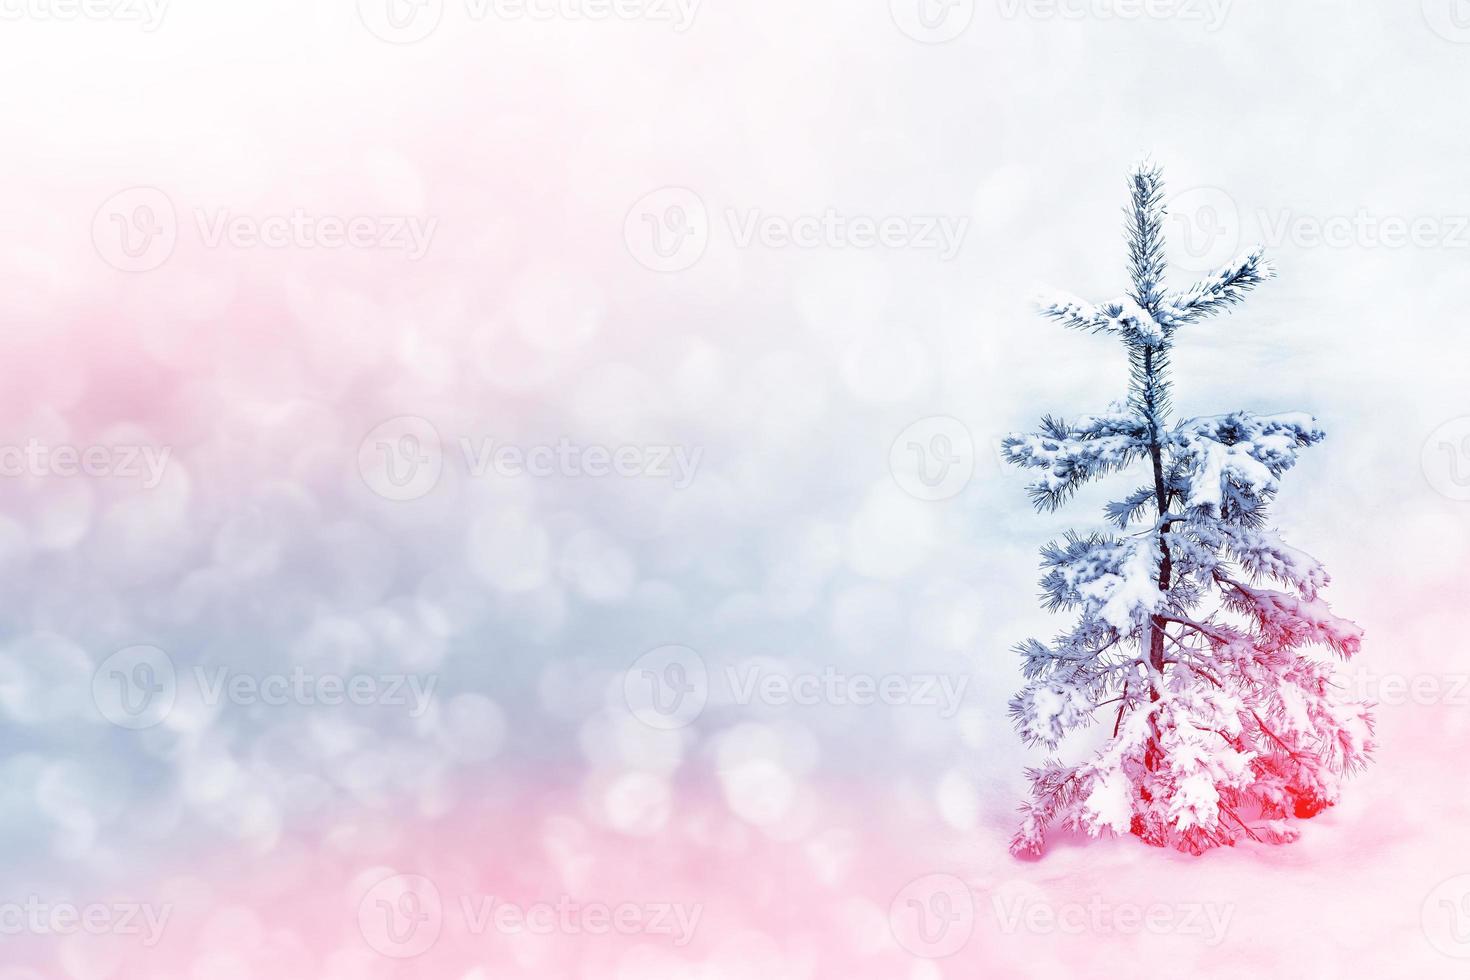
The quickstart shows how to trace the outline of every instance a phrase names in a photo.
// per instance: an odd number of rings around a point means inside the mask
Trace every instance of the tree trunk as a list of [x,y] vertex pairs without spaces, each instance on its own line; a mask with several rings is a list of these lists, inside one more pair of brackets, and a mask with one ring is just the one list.
[[[1143,351],[1143,367],[1148,380],[1147,408],[1149,431],[1149,453],[1151,462],[1157,511],[1161,519],[1168,512],[1169,496],[1164,480],[1161,437],[1161,425],[1153,393],[1162,382],[1157,373],[1153,348]],[[1151,618],[1148,635],[1149,646],[1148,657],[1152,672],[1150,679],[1150,701],[1155,704],[1162,696],[1161,687],[1165,666],[1165,623],[1158,615]],[[1160,592],[1166,592],[1171,586],[1172,564],[1167,539],[1170,522],[1160,522],[1159,529],[1160,560],[1157,582]],[[1145,753],[1145,765],[1150,770],[1157,769],[1162,755],[1156,719],[1150,718],[1150,738]]]

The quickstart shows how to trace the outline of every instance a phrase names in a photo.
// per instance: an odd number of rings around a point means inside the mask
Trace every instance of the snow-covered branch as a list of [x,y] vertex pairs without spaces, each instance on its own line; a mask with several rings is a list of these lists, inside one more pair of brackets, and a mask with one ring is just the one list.
[[1224,312],[1232,306],[1242,302],[1250,290],[1277,275],[1274,266],[1264,258],[1264,249],[1258,246],[1182,293],[1169,295],[1160,316],[1170,327],[1192,322]]
[[1131,413],[1084,417],[1071,424],[1052,418],[1043,419],[1043,431],[1027,434],[1013,434],[1002,440],[1002,453],[1005,460],[1017,466],[1044,471],[1028,488],[1034,503],[1041,509],[1055,509],[1082,485],[1091,480],[1123,468],[1138,459],[1147,448],[1145,427]]
[[1172,457],[1188,472],[1185,505],[1219,515],[1222,505],[1234,498],[1253,510],[1278,489],[1278,477],[1296,463],[1299,451],[1326,438],[1315,419],[1301,412],[1258,417],[1250,412],[1237,412],[1222,416],[1195,418],[1180,423],[1167,439]]

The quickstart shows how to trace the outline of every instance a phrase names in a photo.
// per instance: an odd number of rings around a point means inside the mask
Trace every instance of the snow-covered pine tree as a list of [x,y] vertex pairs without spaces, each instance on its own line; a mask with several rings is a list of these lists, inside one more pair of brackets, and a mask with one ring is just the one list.
[[1086,482],[1112,474],[1141,470],[1143,485],[1105,509],[1117,533],[1072,534],[1042,549],[1043,603],[1050,610],[1077,610],[1078,622],[1048,645],[1033,639],[1018,645],[1027,682],[1009,708],[1024,741],[1055,750],[1068,733],[1101,719],[1111,732],[1087,761],[1071,766],[1054,759],[1026,772],[1032,786],[1012,852],[1039,855],[1050,823],[1089,833],[1129,831],[1149,843],[1193,852],[1246,839],[1279,843],[1296,838],[1290,819],[1311,817],[1338,800],[1340,777],[1366,763],[1374,744],[1370,707],[1338,697],[1329,666],[1309,654],[1309,646],[1324,647],[1345,658],[1358,652],[1362,630],[1331,612],[1320,596],[1330,577],[1314,558],[1287,545],[1267,523],[1267,509],[1299,451],[1325,438],[1314,417],[1298,413],[1258,415],[1243,411],[1170,423],[1169,355],[1177,331],[1225,311],[1274,274],[1259,247],[1184,292],[1165,291],[1163,186],[1159,169],[1145,161],[1130,172],[1127,235],[1131,292],[1099,306],[1066,295],[1042,301],[1042,314],[1071,328],[1117,337],[1132,364],[1129,399],[1101,415],[1043,419],[1039,432],[1007,437],[1003,451],[1009,462],[1040,472],[1028,489],[1038,509],[1055,510]]

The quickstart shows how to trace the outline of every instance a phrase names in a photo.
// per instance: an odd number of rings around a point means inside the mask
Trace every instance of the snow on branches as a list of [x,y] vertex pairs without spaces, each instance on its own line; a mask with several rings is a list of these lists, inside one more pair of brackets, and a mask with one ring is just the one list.
[[1224,416],[1195,419],[1180,423],[1167,438],[1175,459],[1184,464],[1188,471],[1186,507],[1217,511],[1228,504],[1254,511],[1276,491],[1279,476],[1295,464],[1299,449],[1319,443],[1325,437],[1312,417],[1299,413],[1259,417],[1243,411]]
[[1136,417],[1120,415],[1086,417],[1071,424],[1049,417],[1042,419],[1042,431],[1033,434],[1008,436],[1002,443],[1004,459],[1019,466],[1041,470],[1041,476],[1027,488],[1038,507],[1055,510],[1081,485],[1093,479],[1124,468],[1142,456],[1147,449],[1147,429]]
[[1035,472],[1027,490],[1038,509],[1057,509],[1085,483],[1123,471],[1141,470],[1142,485],[1105,508],[1117,534],[1072,534],[1041,549],[1043,605],[1076,615],[1074,626],[1048,644],[1031,638],[1017,646],[1027,683],[1010,703],[1011,718],[1025,743],[1057,751],[1075,730],[1106,720],[1107,736],[1083,763],[1069,766],[1055,759],[1027,772],[1032,791],[1011,848],[1018,854],[1039,854],[1052,825],[1087,834],[1130,832],[1149,843],[1195,852],[1245,839],[1275,843],[1294,839],[1293,819],[1311,817],[1338,800],[1340,777],[1366,763],[1373,748],[1373,720],[1367,706],[1342,699],[1314,649],[1349,658],[1361,648],[1362,630],[1332,613],[1320,594],[1330,580],[1324,568],[1267,527],[1267,510],[1301,450],[1323,441],[1324,433],[1310,415],[1235,413],[1170,422],[1168,357],[1178,327],[1220,314],[1276,274],[1257,248],[1180,294],[1165,289],[1163,184],[1158,169],[1145,163],[1130,172],[1126,228],[1130,292],[1097,305],[1064,294],[1039,302],[1042,315],[1071,328],[1119,338],[1131,362],[1131,388],[1126,408],[1069,422],[1047,416],[1038,431],[1005,438],[1002,453],[1010,463]]

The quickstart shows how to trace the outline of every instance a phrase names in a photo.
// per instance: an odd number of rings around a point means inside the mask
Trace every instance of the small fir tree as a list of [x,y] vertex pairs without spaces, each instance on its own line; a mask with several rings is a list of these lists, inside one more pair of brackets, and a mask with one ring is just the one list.
[[1054,751],[1068,733],[1103,718],[1111,733],[1086,762],[1071,766],[1054,759],[1026,772],[1032,788],[1012,852],[1038,855],[1052,823],[1090,834],[1129,831],[1150,844],[1196,852],[1245,839],[1278,843],[1296,838],[1291,819],[1311,817],[1338,800],[1340,777],[1366,763],[1374,744],[1370,707],[1338,696],[1329,667],[1307,651],[1321,646],[1346,659],[1358,651],[1362,633],[1355,624],[1332,614],[1320,596],[1330,577],[1315,558],[1288,546],[1267,523],[1267,509],[1300,450],[1325,438],[1314,417],[1298,413],[1263,416],[1243,411],[1170,423],[1169,355],[1178,329],[1226,311],[1275,274],[1259,247],[1181,294],[1164,289],[1163,186],[1158,168],[1143,162],[1130,172],[1127,229],[1130,293],[1096,306],[1066,295],[1042,301],[1042,314],[1071,328],[1117,337],[1132,365],[1129,399],[1106,413],[1068,421],[1046,416],[1035,433],[1007,437],[1005,458],[1040,474],[1028,489],[1038,509],[1054,510],[1089,480],[1138,468],[1145,484],[1105,508],[1113,533],[1070,534],[1042,549],[1043,601],[1047,610],[1076,610],[1077,623],[1048,645],[1033,639],[1019,645],[1026,684],[1009,706],[1022,739]]

